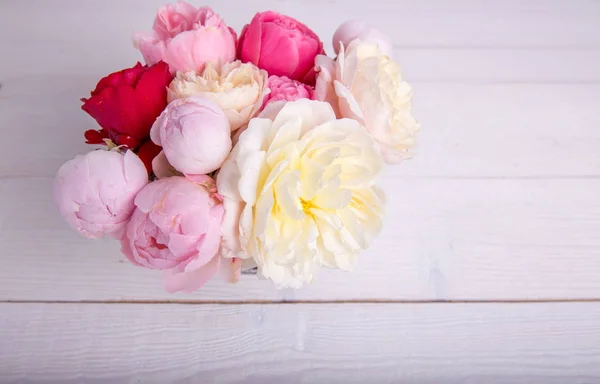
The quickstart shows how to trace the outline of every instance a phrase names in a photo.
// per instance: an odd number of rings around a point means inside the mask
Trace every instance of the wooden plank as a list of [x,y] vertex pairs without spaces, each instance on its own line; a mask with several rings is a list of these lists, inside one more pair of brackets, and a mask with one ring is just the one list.
[[0,279],[3,283],[0,300],[192,300],[197,301],[226,300],[350,300],[355,299],[424,300],[506,300],[600,298],[600,237],[597,232],[600,224],[600,179],[461,179],[407,179],[387,175],[382,182],[389,197],[386,226],[373,247],[362,255],[356,271],[352,274],[336,271],[324,270],[315,283],[300,290],[276,290],[267,282],[248,275],[237,286],[214,281],[199,292],[189,295],[169,295],[161,289],[158,273],[131,266],[120,254],[116,242],[86,240],[70,230],[55,211],[50,194],[51,178],[6,179],[0,180],[0,196],[9,196],[0,200]]
[[[498,2],[479,0],[457,0],[450,2],[439,0],[417,2],[409,0],[384,0],[372,1],[366,6],[360,1],[282,0],[254,0],[250,2],[240,2],[236,0],[204,0],[192,2],[210,6],[224,17],[227,23],[238,30],[257,12],[270,9],[293,16],[309,25],[328,44],[336,27],[345,20],[360,18],[379,27],[391,36],[398,47],[491,47],[535,47],[600,48],[600,26],[597,22],[600,12],[600,5],[592,0],[549,1],[545,0],[514,0]],[[59,0],[49,3],[43,0],[26,0],[12,3],[4,7],[0,19],[0,39],[19,42],[41,41],[54,42],[61,40],[80,42],[84,39],[93,44],[103,41],[113,48],[136,31],[150,29],[156,9],[166,0],[107,0],[100,2],[88,0],[77,1]],[[23,29],[19,19],[25,13],[30,20],[29,28]],[[9,33],[18,30],[20,34]]]
[[0,304],[0,370],[3,382],[58,383],[92,382],[97,383],[131,382],[224,383],[252,382],[321,383],[341,382],[356,383],[501,383],[590,384],[600,382],[600,303],[549,304],[531,305],[509,304],[491,305],[487,304],[339,305],[146,305]]
[[[600,85],[555,84],[551,85],[500,84],[492,85],[420,84],[415,87],[414,113],[421,121],[422,127],[414,159],[391,170],[397,177],[551,177],[600,176],[600,129],[600,115],[597,110],[600,100]],[[53,176],[62,163],[80,153],[84,153],[94,148],[83,143],[83,131],[95,127],[95,122],[79,109],[78,98],[84,95],[95,81],[94,77],[67,76],[43,78],[39,76],[8,81],[0,91],[0,120],[0,126],[8,128],[0,130],[0,142],[9,143],[0,153],[0,176]]]

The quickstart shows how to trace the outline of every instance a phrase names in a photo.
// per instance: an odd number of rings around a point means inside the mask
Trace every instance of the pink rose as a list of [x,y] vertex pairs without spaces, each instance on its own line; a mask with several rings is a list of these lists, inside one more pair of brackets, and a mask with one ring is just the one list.
[[287,78],[289,77],[281,76],[283,77],[273,75],[268,78],[267,85],[271,92],[265,97],[262,108],[266,107],[268,103],[281,100],[288,101],[293,101],[304,98],[308,99],[312,99],[313,93],[312,87],[300,82]]
[[245,62],[250,62],[267,71],[269,75],[286,76],[292,79],[305,82],[314,85],[314,75],[313,68],[316,55],[323,53],[323,45],[318,36],[306,26],[293,18],[271,11],[255,14],[250,24],[246,25],[242,31],[238,46],[238,58]]
[[224,209],[219,196],[209,190],[215,186],[208,186],[195,183],[183,177],[176,176],[149,183],[137,196],[135,200],[136,208],[121,240],[123,253],[133,264],[147,268],[164,270],[163,281],[166,290],[170,292],[182,291],[191,292],[201,287],[216,274],[220,265],[219,249],[221,238],[220,227],[224,213]]
[[390,56],[393,50],[393,45],[391,39],[386,35],[380,31],[368,25],[364,22],[359,20],[350,20],[341,24],[334,33],[332,41],[335,53],[338,54],[340,47],[340,42],[345,48],[354,40],[358,40],[371,43],[376,43],[379,47],[386,55]]
[[83,155],[79,155],[62,166],[56,176],[54,183],[54,197],[58,210],[71,227],[83,235],[90,238],[100,238],[108,235],[119,237],[134,209],[134,199],[136,195],[148,182],[148,175],[145,167],[141,160],[131,151],[127,151],[124,155],[116,151],[96,150]]
[[188,175],[206,174],[217,170],[222,164],[232,148],[231,133],[229,122],[223,111],[213,102],[207,99],[195,97],[173,100],[159,117],[151,128],[150,135],[152,141],[163,147],[164,154],[169,163],[178,171]]
[[226,25],[220,16],[207,7],[196,8],[186,2],[180,1],[174,5],[170,4],[160,8],[155,19],[152,32],[138,33],[134,35],[134,45],[142,54],[147,64],[152,65],[162,60],[168,64],[171,72],[203,71],[206,62],[211,61],[219,65],[235,60],[237,38],[235,32]]

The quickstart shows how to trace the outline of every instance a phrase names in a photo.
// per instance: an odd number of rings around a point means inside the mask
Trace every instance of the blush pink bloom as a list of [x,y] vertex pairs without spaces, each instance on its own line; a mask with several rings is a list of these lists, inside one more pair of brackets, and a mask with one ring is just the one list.
[[372,27],[363,21],[357,20],[350,20],[341,24],[334,33],[332,41],[334,50],[337,55],[339,52],[341,42],[345,48],[354,40],[359,40],[365,42],[373,43],[377,44],[382,52],[389,56],[392,54],[393,46],[391,39],[385,34],[375,28]]
[[180,172],[179,172],[170,164],[169,164],[164,152],[161,151],[152,161],[152,170],[154,175],[157,179],[161,179],[174,176],[185,176]]
[[148,175],[145,167],[141,160],[131,151],[127,151],[124,155],[116,151],[96,150],[83,155],[79,155],[62,166],[56,176],[54,183],[54,195],[56,206],[61,214],[71,227],[83,235],[90,238],[99,238],[109,235],[119,237],[134,209],[134,199],[136,195],[148,182]]
[[238,58],[245,62],[250,62],[267,71],[270,75],[283,76],[314,85],[315,74],[313,70],[316,55],[323,53],[323,45],[318,36],[305,25],[290,17],[271,11],[257,13],[249,24],[245,26],[240,35],[238,46]]
[[183,177],[175,176],[149,183],[137,196],[135,200],[136,208],[121,240],[123,253],[133,264],[147,268],[163,270],[163,285],[168,292],[191,292],[200,288],[218,272],[220,264],[219,250],[221,239],[220,227],[224,213],[224,209],[219,195],[213,193],[214,180],[211,186],[195,183]]
[[232,148],[231,133],[229,122],[223,111],[213,102],[207,99],[194,97],[173,100],[159,117],[151,128],[150,135],[152,141],[163,147],[163,152],[168,162],[179,172],[190,175],[199,175],[207,174],[216,170],[220,167]]
[[300,82],[284,76],[277,76],[273,75],[268,78],[267,85],[271,92],[265,97],[262,109],[271,102],[284,100],[285,101],[294,101],[300,99],[312,99],[313,95],[313,91],[312,87]]
[[314,99],[329,102],[338,117],[354,119],[362,124],[377,143],[387,164],[397,164],[411,157],[410,149],[415,146],[417,134],[421,126],[412,114],[412,87],[404,80],[399,64],[390,59],[376,43],[357,40],[352,41],[347,47],[342,45],[339,53],[335,60],[321,54],[316,59],[318,74],[314,95]]
[[147,64],[152,65],[162,60],[168,64],[171,72],[203,71],[206,62],[211,61],[218,65],[235,60],[237,38],[235,32],[225,24],[222,18],[207,7],[196,8],[182,0],[174,4],[168,4],[160,8],[154,22],[153,31],[134,34],[134,45],[142,54]]

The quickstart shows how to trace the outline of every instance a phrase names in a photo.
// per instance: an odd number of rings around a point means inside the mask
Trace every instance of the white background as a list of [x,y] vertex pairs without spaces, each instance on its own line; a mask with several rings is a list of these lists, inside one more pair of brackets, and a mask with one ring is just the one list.
[[383,183],[389,198],[387,225],[374,246],[363,255],[354,274],[326,270],[315,284],[299,291],[274,289],[269,282],[245,276],[237,286],[214,281],[197,293],[170,295],[162,290],[159,273],[131,266],[120,254],[117,242],[89,241],[72,232],[54,209],[51,193],[52,177],[63,162],[92,148],[83,144],[83,132],[96,124],[80,108],[80,101],[103,75],[132,65],[141,58],[129,39],[134,31],[149,30],[160,0],[0,0],[0,313],[0,382],[32,382],[323,383],[600,383],[600,9],[600,1],[472,0],[301,0],[205,1],[238,30],[258,11],[272,9],[302,19],[322,37],[330,53],[330,38],[337,25],[346,19],[363,18],[392,36],[398,61],[415,90],[414,113],[423,126],[415,159],[386,171]]

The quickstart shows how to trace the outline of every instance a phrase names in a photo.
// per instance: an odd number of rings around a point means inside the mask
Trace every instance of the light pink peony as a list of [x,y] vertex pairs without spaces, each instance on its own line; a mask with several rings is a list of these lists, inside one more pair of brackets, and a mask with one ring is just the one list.
[[151,129],[150,134],[152,141],[161,146],[168,162],[178,171],[190,175],[206,174],[217,170],[221,165],[229,153],[232,147],[230,126],[227,118],[222,110],[214,102],[203,98],[192,97],[174,100],[170,103],[156,121]]
[[167,4],[159,8],[153,24],[153,30],[159,38],[164,39],[172,38],[181,33],[187,31],[192,30],[198,13],[198,9],[189,3],[183,1],[179,1],[174,4]]
[[152,170],[157,179],[161,179],[174,176],[185,176],[180,172],[178,172],[170,163],[169,165],[167,158],[162,150],[152,161]]
[[357,20],[350,20],[341,24],[334,33],[332,41],[335,53],[338,54],[340,47],[340,42],[345,48],[354,40],[359,40],[365,42],[374,43],[378,45],[382,52],[391,57],[393,46],[391,39],[385,34],[369,25],[363,21]]
[[312,87],[298,81],[290,79],[285,76],[277,76],[273,75],[268,78],[267,85],[271,92],[265,97],[262,108],[266,107],[268,103],[281,100],[288,101],[293,101],[304,98],[308,99],[312,99],[313,93]]
[[213,193],[214,181],[208,186],[195,183],[183,177],[176,176],[149,183],[135,198],[136,208],[121,240],[123,253],[133,264],[147,268],[164,270],[163,281],[166,290],[170,292],[184,291],[191,292],[201,287],[218,272],[220,264],[219,250],[221,238],[220,227],[224,213],[224,209],[219,195]]
[[313,69],[316,55],[324,53],[322,43],[317,35],[305,25],[290,17],[271,11],[257,13],[249,24],[245,26],[240,35],[238,46],[238,58],[245,62],[250,62],[265,70],[271,75],[284,76],[310,84],[314,84],[315,76]]
[[134,35],[134,45],[142,54],[147,64],[152,65],[162,60],[168,64],[171,72],[203,71],[206,62],[211,61],[219,65],[235,60],[237,38],[235,32],[226,25],[220,16],[207,7],[196,8],[186,2],[180,1],[175,4],[169,4],[161,7],[155,19],[152,32],[138,33]]
[[59,211],[71,227],[83,235],[90,238],[99,238],[109,235],[119,237],[134,209],[134,199],[136,195],[148,182],[148,175],[145,167],[141,160],[131,151],[127,151],[124,155],[116,151],[96,150],[83,155],[79,155],[62,166],[58,172],[54,182],[54,198]]

